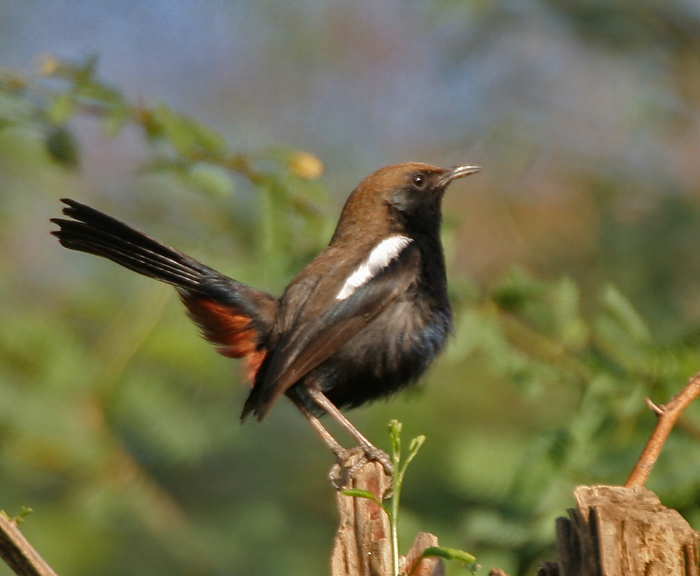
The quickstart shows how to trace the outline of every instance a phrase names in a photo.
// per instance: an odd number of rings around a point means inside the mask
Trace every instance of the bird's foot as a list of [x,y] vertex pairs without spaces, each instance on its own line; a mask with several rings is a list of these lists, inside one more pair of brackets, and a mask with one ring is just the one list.
[[368,460],[380,463],[388,476],[393,476],[394,472],[394,466],[391,457],[384,451],[371,444],[365,446],[361,446],[365,455]]
[[351,449],[344,449],[336,453],[337,462],[333,466],[329,474],[329,478],[332,485],[338,490],[346,488],[359,472],[368,462],[372,461],[380,463],[389,477],[393,476],[394,468],[390,456],[385,452],[371,444],[366,446],[358,446]]
[[329,478],[331,483],[337,490],[341,490],[347,487],[360,470],[368,461],[363,449],[359,446],[351,449],[346,449],[336,452],[336,462],[331,469],[329,473]]

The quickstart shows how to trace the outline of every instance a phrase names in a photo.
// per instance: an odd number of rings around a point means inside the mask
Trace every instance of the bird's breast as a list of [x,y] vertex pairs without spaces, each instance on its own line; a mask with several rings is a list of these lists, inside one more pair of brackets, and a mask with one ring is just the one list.
[[417,380],[443,348],[452,329],[452,315],[448,304],[442,305],[422,299],[413,294],[408,294],[392,303],[366,327],[351,338],[341,350],[319,367],[317,375],[321,376],[318,380],[327,396],[339,407],[354,407],[381,397],[386,397]]

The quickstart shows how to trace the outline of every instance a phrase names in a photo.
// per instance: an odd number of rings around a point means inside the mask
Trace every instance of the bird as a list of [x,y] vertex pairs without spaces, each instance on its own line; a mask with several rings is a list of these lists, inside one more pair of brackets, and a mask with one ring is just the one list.
[[[368,440],[341,410],[390,396],[419,379],[442,349],[453,330],[453,316],[448,296],[444,250],[441,242],[442,202],[446,187],[455,180],[481,171],[478,166],[466,165],[445,168],[414,162],[385,166],[367,177],[350,193],[328,246],[300,271],[279,297],[237,281],[104,213],[69,198],[62,199],[64,217],[50,220],[60,228],[51,232],[68,249],[104,257],[128,269],[173,286],[204,337],[224,356],[244,359],[246,377],[252,384],[241,414],[241,422],[251,415],[262,421],[283,394],[295,404],[342,464],[355,449],[362,453],[362,461],[377,460],[391,473],[391,458]],[[336,420],[359,445],[347,451],[319,419],[326,413]]]

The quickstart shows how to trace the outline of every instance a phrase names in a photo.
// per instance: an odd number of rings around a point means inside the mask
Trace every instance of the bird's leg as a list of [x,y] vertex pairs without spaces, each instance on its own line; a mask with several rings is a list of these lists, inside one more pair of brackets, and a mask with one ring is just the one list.
[[297,394],[291,394],[287,393],[288,397],[292,400],[306,418],[321,437],[322,439],[336,456],[348,452],[332,435],[325,427],[317,416],[312,413]]
[[369,460],[376,461],[382,464],[387,474],[391,476],[394,472],[392,460],[387,453],[377,447],[369,441],[319,389],[311,387],[307,387],[306,391],[314,402],[328,413],[332,417],[357,441]]
[[[333,486],[339,490],[346,486],[348,482],[355,474],[367,461],[364,448],[360,447],[348,450],[343,447],[325,427],[320,420],[305,404],[295,391],[293,390],[287,392],[288,397],[292,400],[336,457],[337,462],[332,468],[329,474],[329,478]],[[355,455],[359,449],[362,453],[362,457],[358,460],[349,468],[345,465],[354,453]]]

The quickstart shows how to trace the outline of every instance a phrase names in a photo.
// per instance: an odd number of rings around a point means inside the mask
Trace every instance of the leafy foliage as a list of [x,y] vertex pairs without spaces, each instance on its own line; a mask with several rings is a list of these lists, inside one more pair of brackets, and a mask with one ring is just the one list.
[[[278,293],[298,269],[321,247],[333,223],[326,189],[318,182],[323,166],[311,153],[280,149],[252,153],[234,150],[218,131],[166,105],[135,103],[99,77],[95,58],[76,64],[47,56],[37,76],[10,71],[0,73],[0,169],[3,218],[0,285],[8,296],[0,302],[0,474],[4,509],[35,508],[23,526],[60,573],[87,574],[295,574],[322,573],[333,528],[332,495],[324,480],[328,458],[293,410],[281,406],[265,426],[241,428],[235,418],[243,393],[231,384],[230,365],[199,341],[168,290],[132,277],[106,264],[58,253],[42,223],[58,197],[73,192],[85,152],[79,126],[86,118],[99,125],[107,138],[135,137],[143,148],[141,169],[134,180],[149,190],[119,204],[119,212],[167,235],[180,226],[179,247],[206,253],[207,262],[237,278]],[[654,423],[643,397],[663,403],[699,366],[697,329],[688,322],[660,338],[635,302],[613,285],[567,275],[549,279],[515,268],[499,279],[452,281],[457,325],[455,342],[435,372],[430,394],[373,408],[368,429],[398,414],[402,421],[419,420],[432,445],[413,466],[414,482],[403,496],[402,521],[410,534],[412,522],[477,553],[482,564],[499,564],[512,573],[524,573],[534,562],[552,555],[554,519],[572,505],[571,492],[576,483],[623,483]],[[668,446],[651,482],[666,504],[679,507],[691,520],[700,521],[699,480],[689,464],[700,456],[694,407]]]

